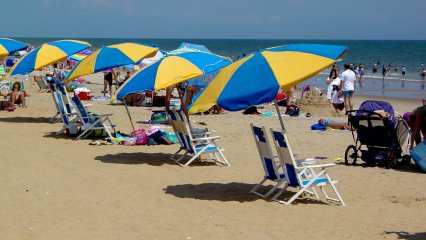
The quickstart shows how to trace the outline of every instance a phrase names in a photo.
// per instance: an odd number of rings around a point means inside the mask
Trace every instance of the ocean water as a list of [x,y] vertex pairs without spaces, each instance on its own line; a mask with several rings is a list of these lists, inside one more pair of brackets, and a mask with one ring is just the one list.
[[[426,98],[425,82],[420,80],[419,71],[422,63],[426,63],[426,41],[392,40],[394,41],[370,40],[259,40],[237,39],[130,39],[100,38],[78,38],[81,40],[91,43],[94,48],[98,48],[107,45],[125,42],[134,42],[150,44],[155,44],[163,50],[167,51],[175,49],[183,42],[187,42],[204,45],[213,52],[222,55],[236,58],[264,48],[294,43],[311,43],[341,45],[348,46],[349,50],[342,60],[338,64],[342,70],[344,63],[363,64],[366,68],[365,87],[357,89],[357,94],[372,96],[385,96],[407,98]],[[381,66],[379,66],[378,74],[372,75],[372,65],[378,61],[382,64],[397,64],[399,68],[398,72],[391,71],[390,75],[385,78],[385,88],[382,88]],[[324,72],[306,81],[301,84],[310,84],[325,89],[325,81],[329,70],[325,70]],[[34,45],[39,45],[45,42],[53,41],[59,39],[47,38],[15,38],[18,40]],[[401,74],[400,70],[402,65],[406,66],[407,72],[403,82],[401,79]]]

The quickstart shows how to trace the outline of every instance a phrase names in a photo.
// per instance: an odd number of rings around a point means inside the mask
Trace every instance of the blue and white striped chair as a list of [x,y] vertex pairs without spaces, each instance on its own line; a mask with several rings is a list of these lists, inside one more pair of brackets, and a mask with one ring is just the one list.
[[59,91],[55,91],[53,87],[52,89],[53,89],[52,93],[54,98],[57,109],[63,123],[63,125],[62,129],[57,132],[56,135],[59,135],[65,132],[69,134],[77,134],[78,130],[78,125],[79,127],[77,115],[72,113],[68,112],[63,100],[63,96]]
[[115,134],[116,133],[115,126],[111,121],[109,117],[113,114],[108,114],[96,115],[88,112],[77,95],[71,98],[75,107],[78,117],[82,124],[81,128],[82,132],[76,139],[84,138],[88,136],[93,130],[103,129],[111,140],[113,137],[110,130],[111,128]]
[[[264,127],[258,127],[250,124],[253,134],[256,145],[263,167],[265,173],[264,178],[249,192],[265,198],[272,194],[281,185],[286,181],[285,175],[285,171],[283,165],[278,156],[274,156]],[[275,183],[269,191],[264,194],[257,191],[268,180]]]
[[[327,200],[338,202],[344,206],[345,204],[338,191],[335,185],[337,184],[337,180],[332,180],[327,172],[327,168],[335,166],[335,164],[314,164],[306,162],[297,162],[294,158],[286,133],[271,130],[278,156],[284,164],[286,182],[286,186],[279,191],[272,199],[275,200],[284,192],[287,187],[294,187],[298,189],[297,193],[287,201],[278,201],[287,205],[289,205],[302,194],[306,192],[311,193],[308,189],[311,189],[313,194],[319,200],[319,196],[314,187],[319,187]],[[324,188],[325,185],[330,185],[338,198],[331,198],[326,192]]]
[[[181,166],[185,167],[192,163],[196,159],[202,155],[209,154],[213,161],[226,165],[230,165],[223,153],[224,149],[219,147],[217,144],[217,142],[223,139],[219,136],[209,137],[195,137],[192,133],[187,123],[178,119],[175,120],[171,120],[169,121],[175,132],[179,141],[180,145],[180,149],[169,158],[174,161]],[[180,163],[187,154],[193,157],[184,164]],[[186,151],[183,155],[179,156],[180,151]]]

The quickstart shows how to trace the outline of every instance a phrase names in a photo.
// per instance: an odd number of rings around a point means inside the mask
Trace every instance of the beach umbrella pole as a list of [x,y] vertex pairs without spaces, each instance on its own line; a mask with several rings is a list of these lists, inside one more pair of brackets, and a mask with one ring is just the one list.
[[278,116],[280,123],[281,126],[283,131],[285,132],[285,128],[282,116],[281,115],[281,111],[280,113],[279,107],[277,103],[276,99],[274,99],[274,103],[276,110],[278,114]]
[[131,115],[126,103],[126,101],[124,98],[124,105],[129,118],[131,124],[134,132],[135,131],[136,131]]

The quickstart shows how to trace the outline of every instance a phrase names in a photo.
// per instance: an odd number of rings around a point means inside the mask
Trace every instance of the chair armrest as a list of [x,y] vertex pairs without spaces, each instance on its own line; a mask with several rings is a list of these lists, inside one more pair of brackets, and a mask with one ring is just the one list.
[[224,138],[220,136],[214,136],[212,137],[208,137],[200,138],[192,139],[193,142],[203,141],[212,140],[220,140]]
[[107,116],[108,117],[114,115],[112,114],[98,114],[90,113],[88,114],[92,116],[95,115],[99,117],[106,117]]
[[313,165],[307,165],[301,168],[323,168],[332,167],[336,165],[337,164],[331,163],[327,164]]

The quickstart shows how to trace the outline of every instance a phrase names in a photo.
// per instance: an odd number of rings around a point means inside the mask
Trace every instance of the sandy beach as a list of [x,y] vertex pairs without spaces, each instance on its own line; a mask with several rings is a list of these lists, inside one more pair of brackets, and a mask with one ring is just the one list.
[[[249,124],[253,123],[268,128],[279,129],[278,117],[246,116],[239,112],[229,112],[219,115],[195,115],[190,118],[196,122],[204,122],[225,139],[219,144],[226,149],[225,154],[230,162],[231,167],[223,167],[205,162],[197,163],[187,168],[181,168],[168,158],[178,149],[178,145],[137,146],[92,146],[88,144],[91,140],[78,140],[54,134],[61,128],[62,123],[48,123],[56,110],[50,93],[37,93],[37,85],[32,85],[27,109],[19,108],[13,112],[0,111],[0,134],[2,139],[0,158],[0,239],[201,239],[426,239],[426,208],[425,175],[412,166],[394,170],[377,167],[345,166],[343,161],[335,162],[335,158],[342,157],[347,146],[354,143],[350,132],[328,130],[324,132],[311,131],[310,126],[318,121],[319,117],[284,117],[293,150],[299,158],[327,157],[320,162],[331,163],[336,162],[337,166],[329,170],[331,176],[339,181],[337,186],[347,206],[345,207],[308,198],[296,200],[292,206],[286,206],[248,193],[253,186],[263,178],[263,170],[251,132]],[[128,133],[132,130],[124,106],[92,101],[91,111],[99,114],[113,113],[112,119],[120,131]],[[413,100],[355,96],[355,109],[366,99],[388,100],[398,112],[410,111],[421,104],[420,100]],[[103,87],[102,76],[97,74],[87,77],[91,83],[86,85],[94,96],[100,95]],[[135,122],[149,119],[152,109],[143,107],[130,107]],[[274,112],[273,105],[261,110]],[[346,121],[346,117],[334,118]]]

